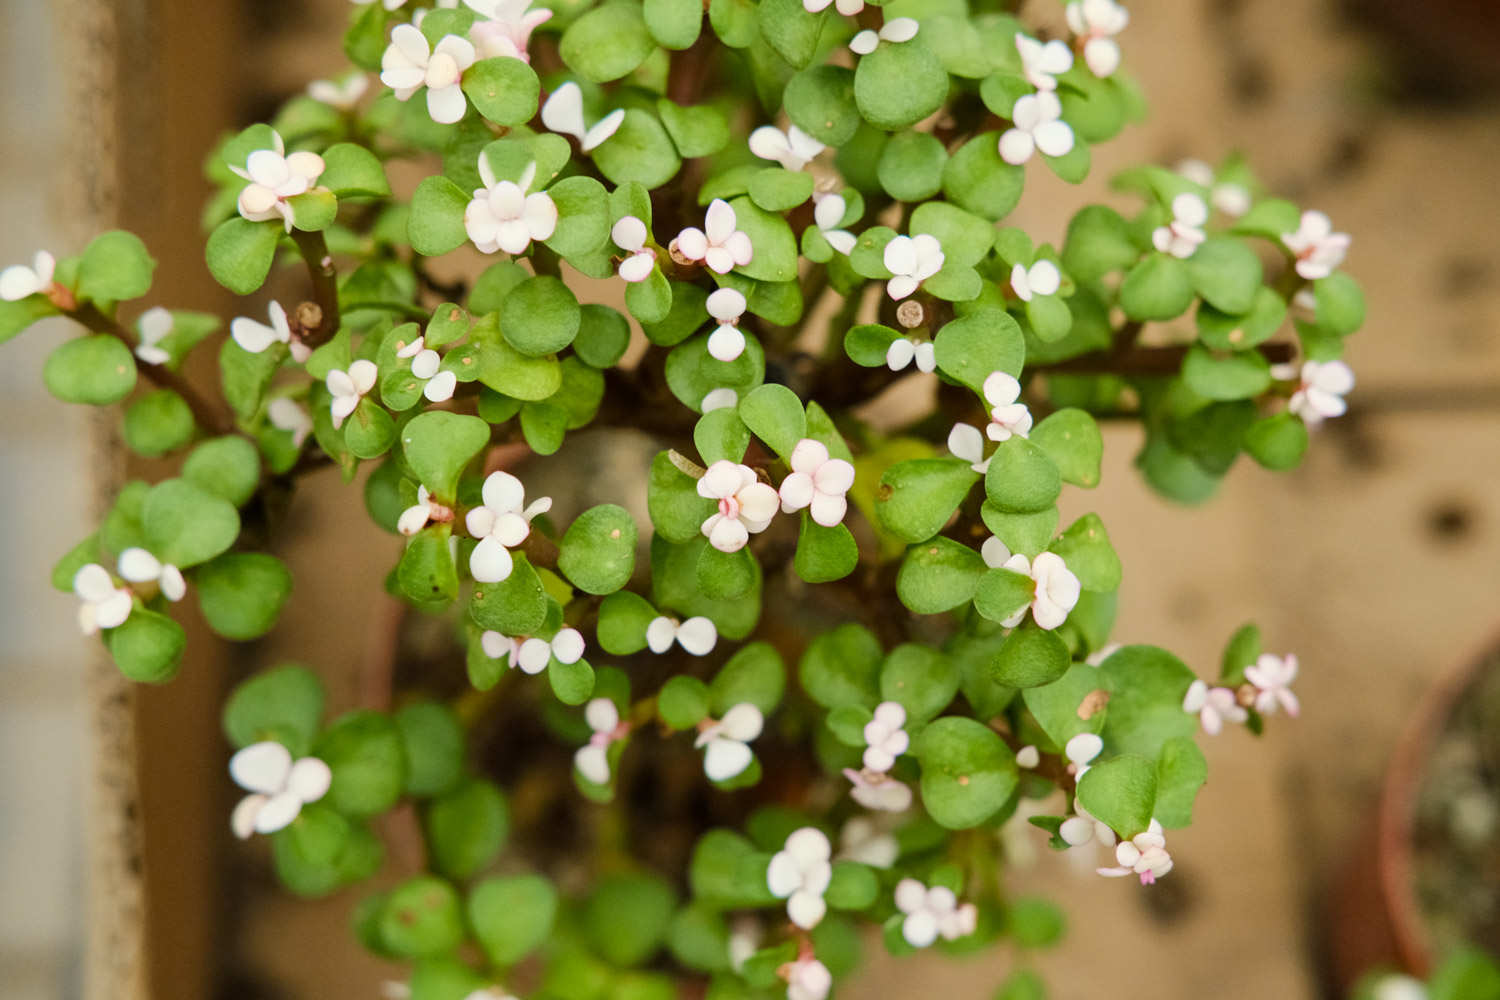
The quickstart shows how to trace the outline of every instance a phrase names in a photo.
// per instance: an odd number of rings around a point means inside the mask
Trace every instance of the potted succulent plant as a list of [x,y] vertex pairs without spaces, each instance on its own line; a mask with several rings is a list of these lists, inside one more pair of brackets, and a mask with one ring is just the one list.
[[[356,905],[355,933],[376,954],[410,960],[413,998],[823,997],[859,963],[862,928],[877,928],[893,954],[1047,939],[1051,911],[1007,898],[1000,827],[1024,808],[1030,834],[1147,886],[1172,871],[1171,831],[1187,824],[1207,769],[1194,734],[1295,712],[1296,659],[1264,653],[1253,625],[1239,631],[1208,680],[1161,647],[1109,643],[1123,570],[1097,513],[1060,523],[1059,496],[1100,482],[1100,415],[1141,422],[1140,472],[1173,501],[1205,500],[1241,453],[1274,470],[1297,465],[1318,422],[1341,413],[1354,379],[1340,357],[1365,308],[1357,283],[1338,270],[1350,241],[1321,214],[1266,195],[1242,161],[1137,167],[1115,178],[1127,208],[1080,205],[1058,249],[1005,222],[1036,170],[1082,181],[1091,153],[1143,112],[1116,43],[1129,14],[1112,0],[1063,7],[1069,37],[1049,39],[991,4],[793,0],[611,0],[532,10],[525,0],[467,0],[426,10],[389,0],[357,6],[343,46],[357,73],[321,83],[215,150],[205,260],[221,285],[254,297],[279,263],[299,272],[289,300],[249,302],[230,323],[150,302],[154,261],[136,236],[110,231],[60,261],[46,254],[0,273],[0,338],[59,314],[81,328],[46,361],[42,378],[61,401],[123,409],[123,442],[140,455],[181,459],[174,477],[126,483],[101,523],[52,573],[128,678],[169,683],[187,641],[172,609],[189,598],[218,635],[250,642],[274,628],[292,580],[277,552],[279,518],[304,475],[330,467],[361,487],[374,532],[389,533],[391,593],[435,624],[449,654],[399,674],[395,702],[326,719],[320,678],[304,667],[272,666],[239,685],[223,710],[230,777],[246,791],[226,826],[268,839],[276,873],[292,892],[317,896],[364,883],[384,862],[374,820],[395,810],[418,819],[424,871]],[[641,489],[585,505],[599,470],[578,443],[592,435]],[[868,418],[897,383],[923,395],[922,415],[895,427]],[[547,465],[570,474],[556,511],[523,480]],[[217,381],[188,380],[181,367],[193,351],[218,351]],[[1020,972],[1002,995],[1035,996],[1036,979]],[[618,433],[651,442],[636,463]],[[397,160],[423,178],[397,190]]]

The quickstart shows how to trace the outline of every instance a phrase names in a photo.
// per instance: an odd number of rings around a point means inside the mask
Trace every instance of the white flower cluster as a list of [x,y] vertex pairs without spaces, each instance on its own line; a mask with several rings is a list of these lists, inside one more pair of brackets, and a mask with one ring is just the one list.
[[[1298,673],[1298,658],[1292,653],[1284,657],[1263,653],[1244,670],[1245,680],[1254,694],[1250,702],[1261,715],[1270,715],[1281,709],[1294,718],[1299,714],[1300,704],[1291,687]],[[1236,690],[1222,686],[1211,686],[1201,679],[1194,681],[1187,690],[1182,705],[1184,711],[1198,716],[1205,734],[1216,735],[1222,730],[1224,723],[1241,724],[1248,720],[1248,710],[1240,703]]]
[[[84,635],[93,635],[104,629],[117,628],[129,618],[134,604],[134,592],[128,587],[116,586],[114,579],[105,567],[95,562],[80,567],[73,577],[73,590],[81,602],[78,613],[78,623]],[[163,597],[172,602],[180,601],[186,594],[186,581],[178,567],[163,562],[145,548],[131,547],[121,552],[117,562],[118,576],[128,583],[139,585],[155,584]]]

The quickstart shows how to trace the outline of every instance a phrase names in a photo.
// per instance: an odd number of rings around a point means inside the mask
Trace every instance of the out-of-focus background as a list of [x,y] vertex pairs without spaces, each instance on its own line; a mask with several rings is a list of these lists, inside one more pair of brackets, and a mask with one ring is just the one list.
[[[1247,617],[1262,624],[1271,648],[1301,655],[1302,719],[1274,718],[1263,742],[1236,731],[1207,742],[1211,780],[1199,798],[1198,823],[1173,839],[1177,870],[1153,891],[1099,879],[1044,851],[1016,885],[1060,899],[1071,918],[1067,944],[1034,960],[1059,997],[1141,998],[1331,997],[1333,942],[1355,925],[1328,916],[1332,901],[1376,876],[1366,851],[1385,767],[1418,702],[1500,633],[1500,133],[1496,21],[1484,0],[1136,0],[1123,50],[1152,103],[1152,120],[1096,152],[1095,176],[1079,191],[1034,171],[1016,223],[1056,241],[1073,206],[1103,196],[1112,169],[1137,160],[1213,159],[1242,148],[1272,188],[1326,212],[1356,239],[1346,267],[1366,285],[1371,318],[1349,347],[1359,380],[1349,416],[1326,426],[1303,470],[1276,476],[1242,462],[1212,504],[1186,512],[1152,497],[1130,467],[1138,432],[1111,430],[1102,488],[1068,503],[1103,515],[1126,567],[1118,637],[1162,643],[1208,674],[1227,635]],[[73,627],[74,600],[45,588],[46,569],[90,524],[99,487],[121,471],[103,424],[44,396],[40,364],[63,330],[52,326],[5,345],[0,374],[0,633],[0,993],[18,1000],[47,997],[372,996],[398,970],[362,955],[346,929],[350,896],[307,905],[276,893],[261,855],[226,836],[231,802],[216,709],[232,674],[286,655],[315,664],[332,683],[334,709],[354,703],[357,668],[371,653],[384,550],[358,555],[363,530],[329,491],[311,491],[295,521],[299,533],[350,555],[335,567],[311,558],[294,539],[282,553],[299,577],[298,596],[272,639],[249,653],[227,651],[195,633],[197,655],[171,687],[129,693]],[[120,223],[139,232],[162,262],[151,303],[234,312],[203,268],[197,223],[202,155],[220,131],[258,119],[311,78],[337,73],[348,0],[0,0],[0,266],[27,260],[38,246],[73,253],[92,232]],[[935,995],[986,997],[1018,957],[1004,950],[973,961],[878,963],[840,995],[864,1000]],[[1062,6],[1036,0],[1026,13],[1058,28]],[[1500,885],[1482,880],[1471,890],[1500,913]]]

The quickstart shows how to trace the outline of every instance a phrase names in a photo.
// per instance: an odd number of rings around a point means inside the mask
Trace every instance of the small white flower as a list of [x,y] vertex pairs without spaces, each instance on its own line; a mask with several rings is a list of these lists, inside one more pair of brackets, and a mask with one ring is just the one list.
[[291,433],[294,447],[300,447],[312,432],[314,427],[312,418],[304,408],[291,399],[284,397],[278,397],[270,401],[267,408],[267,418],[273,427]]
[[1001,539],[993,535],[981,545],[981,557],[986,566],[990,568],[1003,568],[1012,557],[1012,553]]
[[[787,1000],[825,1000],[832,987],[832,975],[825,965],[809,953],[778,968],[778,975],[787,982]],[[805,4],[816,0],[803,0]]]
[[856,34],[849,44],[850,50],[859,55],[866,55],[874,51],[881,41],[898,44],[906,42],[917,36],[920,25],[918,21],[909,17],[898,17],[885,22],[878,32],[869,28]]
[[515,996],[499,986],[490,986],[474,990],[464,996],[463,1000],[519,1000]]
[[759,921],[752,914],[740,914],[733,922],[728,942],[729,961],[732,969],[736,972],[741,972],[745,963],[759,948],[764,936],[764,931]]
[[1059,835],[1071,848],[1079,848],[1094,843],[1113,848],[1116,844],[1116,837],[1112,829],[1091,815],[1075,798],[1074,805],[1075,815],[1064,820],[1059,828]]
[[139,547],[126,548],[120,555],[117,567],[120,577],[131,583],[141,583],[154,582],[158,584],[161,594],[173,602],[181,600],[186,592],[186,584],[182,573],[176,566],[163,563],[147,550]]
[[1107,78],[1117,70],[1120,62],[1120,48],[1113,38],[1124,30],[1129,21],[1129,11],[1114,0],[1075,0],[1066,5],[1065,15],[1070,29],[1077,38],[1084,42],[1083,56],[1086,64],[1097,78]]
[[906,721],[906,711],[899,702],[885,701],[875,708],[872,721],[865,725],[863,733],[867,746],[863,753],[863,762],[866,771],[887,772],[894,766],[895,759],[905,753],[910,744],[910,736],[903,728]]
[[1152,236],[1153,244],[1157,250],[1181,259],[1190,259],[1207,236],[1201,227],[1206,223],[1208,215],[1207,206],[1199,196],[1190,192],[1183,192],[1174,197],[1171,205],[1173,218],[1168,224],[1154,229]]
[[483,504],[467,512],[465,523],[469,534],[479,540],[470,557],[470,573],[476,581],[484,583],[500,582],[508,578],[513,568],[513,558],[508,550],[521,544],[529,535],[533,518],[551,509],[551,497],[540,498],[525,506],[524,486],[519,479],[505,471],[497,470],[489,475],[483,485],[481,493]]
[[809,507],[812,520],[825,527],[831,527],[841,522],[847,510],[846,494],[852,486],[855,473],[852,463],[830,457],[827,447],[815,439],[803,438],[794,448],[788,462],[792,471],[783,481],[779,491],[782,512],[791,513]]
[[1060,157],[1071,151],[1074,145],[1074,133],[1068,124],[1060,120],[1062,108],[1058,97],[1052,91],[1042,91],[1035,94],[1024,95],[1016,100],[1011,115],[1013,126],[1002,134],[998,143],[999,154],[1008,164],[1019,165],[1028,161],[1037,149],[1047,156]]
[[553,11],[543,8],[529,10],[532,0],[464,0],[465,4],[484,16],[486,20],[478,22],[470,29],[470,38],[474,42],[479,59],[513,57],[529,64],[529,41],[533,30],[552,17]]
[[936,369],[935,347],[932,342],[911,337],[902,337],[892,341],[887,351],[886,358],[887,367],[892,371],[900,371],[914,363],[919,372],[930,373]]
[[[1353,372],[1345,362],[1335,360],[1326,362],[1306,361],[1301,368],[1299,386],[1289,400],[1289,410],[1310,426],[1315,426],[1325,419],[1340,416],[1346,412],[1347,404],[1344,398],[1354,387],[1355,379]],[[1272,375],[1281,375],[1276,370]]]
[[1029,606],[1000,622],[1006,627],[1014,627],[1020,624],[1029,608],[1036,623],[1042,629],[1051,630],[1060,626],[1066,619],[1067,615],[1076,605],[1081,593],[1081,585],[1077,577],[1067,568],[1063,559],[1054,552],[1042,552],[1032,562],[1023,554],[1013,554],[1004,564],[1004,568],[1031,576],[1035,584],[1034,596]]
[[1030,302],[1034,295],[1049,296],[1055,294],[1061,286],[1061,276],[1059,270],[1050,260],[1043,259],[1032,264],[1030,268],[1018,263],[1013,266],[1011,274],[1011,286],[1022,301]]
[[1073,53],[1065,43],[1057,39],[1044,43],[1017,32],[1015,37],[1015,43],[1023,64],[1023,74],[1032,85],[1040,91],[1054,91],[1057,87],[1055,76],[1067,72],[1073,65]]
[[298,815],[304,805],[318,801],[327,793],[331,783],[331,771],[325,762],[315,757],[304,757],[294,762],[288,749],[280,743],[267,741],[251,744],[235,753],[228,764],[233,781],[250,792],[234,809],[230,825],[237,838],[246,839],[254,833],[269,834],[288,826]]
[[725,459],[713,463],[698,481],[697,490],[700,496],[718,501],[718,511],[703,522],[701,530],[715,548],[725,552],[736,552],[745,546],[750,534],[764,531],[776,513],[780,500],[776,490],[768,484],[759,482],[754,471],[747,466]]
[[826,9],[830,4],[834,4],[835,8],[839,14],[846,16],[855,16],[865,8],[865,0],[803,0],[804,9],[810,13],[817,13]]
[[1015,759],[1018,767],[1024,769],[1034,769],[1040,764],[1040,752],[1036,746],[1028,744],[1015,752]]
[[115,628],[124,623],[130,615],[133,605],[131,590],[115,586],[114,580],[103,566],[91,563],[80,568],[75,574],[73,581],[74,594],[82,600],[78,613],[78,622],[83,635],[92,635],[103,629]]
[[1019,402],[1020,385],[1017,379],[1007,373],[997,371],[988,375],[982,386],[984,397],[991,410],[991,422],[986,429],[987,437],[997,442],[1003,442],[1014,436],[1027,437],[1033,425],[1033,419],[1026,404]]
[[823,143],[809,135],[794,124],[785,132],[771,125],[760,126],[749,135],[748,143],[750,151],[758,158],[775,161],[788,171],[799,171],[827,148]]
[[723,199],[714,199],[707,209],[704,231],[693,227],[684,228],[673,242],[679,253],[688,260],[701,261],[716,273],[725,274],[737,267],[749,264],[753,257],[753,247],[749,235],[737,229],[737,220],[733,208]]
[[879,869],[888,869],[894,865],[900,854],[899,844],[895,836],[881,828],[871,817],[860,815],[848,819],[840,833],[840,843],[839,858],[856,861]]
[[960,906],[953,891],[944,886],[926,886],[915,878],[905,878],[898,883],[895,890],[895,904],[906,916],[902,923],[902,936],[914,948],[928,948],[940,935],[946,940],[954,940],[973,933],[977,924],[977,908],[971,903]]
[[1203,731],[1209,735],[1216,735],[1221,731],[1225,721],[1237,724],[1245,722],[1248,717],[1247,710],[1237,703],[1235,691],[1226,687],[1210,687],[1202,679],[1193,681],[1186,693],[1182,705],[1184,712],[1198,715]]
[[475,190],[464,214],[465,229],[470,239],[482,253],[494,253],[501,250],[515,256],[526,251],[532,241],[545,241],[555,233],[558,217],[556,205],[548,194],[542,191],[527,193],[535,177],[536,162],[529,163],[518,182],[496,179],[486,156],[482,152],[477,163],[484,187]]
[[1068,770],[1079,780],[1088,771],[1093,761],[1103,752],[1103,739],[1096,734],[1087,732],[1078,734],[1068,740],[1064,747],[1064,756],[1070,761]]
[[1116,848],[1117,867],[1097,869],[1098,874],[1109,877],[1121,877],[1137,874],[1142,885],[1152,884],[1159,878],[1169,873],[1173,866],[1172,858],[1165,848],[1165,841],[1161,825],[1153,818],[1148,829],[1128,841],[1121,842]]
[[357,360],[350,365],[347,371],[336,369],[331,370],[326,377],[326,386],[332,397],[330,408],[334,429],[340,428],[347,417],[357,408],[361,400],[375,385],[379,371],[373,361]]
[[747,344],[744,335],[738,328],[738,323],[748,304],[742,293],[732,288],[724,287],[716,290],[708,296],[705,308],[718,325],[709,338],[707,348],[710,355],[721,362],[732,362],[741,356]]
[[1301,216],[1298,230],[1294,233],[1282,234],[1282,241],[1295,257],[1295,269],[1300,276],[1307,280],[1316,280],[1327,277],[1343,262],[1352,240],[1347,233],[1334,232],[1329,217],[1320,211],[1304,211]]
[[909,786],[885,773],[867,770],[857,771],[846,767],[842,773],[851,783],[851,797],[860,805],[873,811],[898,813],[906,811],[912,804],[913,794]]
[[546,669],[553,657],[566,664],[576,663],[582,656],[585,646],[581,633],[569,627],[564,627],[550,640],[529,636],[507,636],[497,631],[487,630],[480,635],[481,649],[492,659],[507,658],[509,667],[518,668],[528,675],[536,675]]
[[396,353],[398,358],[411,358],[410,370],[413,376],[424,382],[423,394],[430,402],[441,402],[450,399],[456,390],[457,380],[455,372],[440,370],[441,357],[437,351],[425,347],[425,336],[418,336],[413,342],[402,347]]
[[[964,423],[956,423],[950,431],[947,441],[948,450],[955,456],[969,462],[972,470],[983,475],[988,470],[989,460],[984,455],[984,435],[977,427]],[[1008,550],[1004,558],[1009,558]]]
[[290,349],[293,359],[299,363],[305,362],[311,353],[310,349],[299,340],[293,338],[286,311],[278,302],[272,301],[268,307],[269,326],[247,317],[237,317],[231,321],[231,337],[240,347],[250,353],[261,353],[275,343],[286,344]]
[[615,109],[591,127],[586,125],[583,112],[581,87],[575,82],[568,81],[553,91],[542,107],[541,116],[544,126],[553,132],[574,136],[578,141],[583,152],[590,152],[614,135],[625,118],[625,109]]
[[704,397],[700,404],[701,411],[705,414],[717,409],[732,408],[738,406],[738,394],[734,389],[721,387],[709,391]]
[[611,744],[624,735],[618,708],[613,700],[603,697],[592,699],[585,708],[585,719],[592,731],[590,742],[576,751],[574,759],[575,767],[586,780],[598,785],[608,785],[610,778],[608,751]]
[[645,245],[650,233],[642,220],[633,216],[624,216],[614,224],[611,230],[611,240],[628,254],[619,265],[618,275],[627,282],[639,282],[648,279],[656,267],[656,252]]
[[894,276],[887,281],[887,292],[893,300],[899,301],[913,294],[922,282],[936,274],[942,269],[945,257],[939,240],[930,234],[920,234],[916,236],[896,236],[886,245],[883,252],[883,264]]
[[34,256],[32,266],[14,265],[0,271],[0,301],[18,301],[34,294],[47,292],[54,284],[55,258],[48,251],[39,251]]
[[239,194],[237,204],[238,213],[248,221],[262,221],[281,218],[288,233],[293,229],[294,213],[288,199],[311,191],[326,167],[322,157],[307,151],[294,152],[287,157],[281,136],[273,131],[273,148],[253,151],[248,158],[244,168],[230,164],[229,169],[238,176],[250,182]]
[[675,642],[692,655],[703,656],[712,651],[717,641],[717,630],[712,620],[704,616],[694,616],[682,621],[666,616],[658,616],[649,623],[646,630],[647,645],[653,653],[661,654],[667,652]]
[[827,908],[823,895],[830,883],[832,871],[830,842],[823,832],[814,827],[803,827],[790,834],[783,849],[772,856],[767,873],[767,885],[773,895],[786,900],[788,914],[793,923],[805,930],[813,929],[823,918]]
[[452,509],[435,501],[425,486],[419,485],[416,504],[404,510],[398,520],[398,530],[401,535],[412,536],[418,533],[430,522],[450,522],[455,515]]
[[[385,10],[390,11],[397,10],[405,4],[408,0],[382,0],[382,4]],[[376,0],[351,0],[355,5],[366,6],[376,2]]]
[[1218,210],[1231,217],[1238,217],[1245,214],[1251,206],[1253,200],[1250,191],[1242,185],[1231,182],[1216,182],[1214,169],[1204,161],[1190,158],[1182,161],[1175,167],[1178,173],[1197,184],[1210,190],[1210,203]]
[[1285,709],[1288,715],[1296,717],[1300,710],[1299,701],[1289,687],[1298,674],[1298,659],[1293,653],[1283,657],[1262,653],[1254,664],[1245,669],[1245,679],[1257,689],[1255,704],[1257,711],[1264,715],[1274,714],[1279,706]]
[[704,725],[694,743],[695,748],[706,748],[704,766],[707,777],[714,781],[726,781],[742,773],[751,763],[753,756],[748,744],[761,734],[764,724],[764,716],[754,704],[742,703],[730,708],[719,721]]
[[1425,985],[1419,980],[1405,974],[1387,974],[1376,982],[1370,994],[1371,1000],[1429,1000],[1429,994]]
[[478,60],[475,47],[468,39],[455,35],[447,35],[433,48],[419,29],[407,23],[393,28],[390,44],[383,54],[381,80],[392,89],[398,101],[407,101],[419,90],[426,86],[428,112],[434,122],[453,125],[463,118],[467,110],[467,101],[461,86],[462,74]]
[[842,195],[833,193],[814,194],[814,221],[824,238],[835,251],[846,256],[852,251],[857,239],[852,232],[838,228],[847,212],[847,203]]
[[307,89],[308,97],[341,111],[349,111],[354,109],[367,90],[369,83],[368,77],[362,73],[353,73],[344,77],[341,81],[317,80],[310,83]]
[[160,365],[168,363],[171,359],[170,353],[158,344],[172,332],[174,322],[171,312],[166,308],[158,306],[145,311],[137,320],[136,326],[140,341],[134,349],[135,356],[147,364]]

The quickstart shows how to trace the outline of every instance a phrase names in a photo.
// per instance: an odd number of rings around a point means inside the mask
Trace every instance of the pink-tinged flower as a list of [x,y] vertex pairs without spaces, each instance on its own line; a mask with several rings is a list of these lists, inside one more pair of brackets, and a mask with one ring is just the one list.
[[1058,157],[1070,152],[1074,145],[1074,133],[1068,124],[1060,120],[1061,104],[1055,93],[1045,90],[1035,94],[1024,95],[1016,100],[1011,115],[1013,126],[1002,134],[998,143],[999,156],[1011,165],[1025,164],[1038,149],[1047,156]]
[[539,498],[529,505],[525,504],[524,486],[519,479],[505,471],[497,470],[489,475],[483,485],[481,495],[483,505],[469,510],[464,523],[470,535],[479,540],[470,557],[470,571],[475,580],[482,583],[500,582],[508,578],[513,568],[513,558],[508,550],[521,544],[529,536],[532,519],[551,509],[551,497]]
[[938,273],[944,265],[945,257],[939,240],[931,234],[921,234],[914,236],[896,236],[886,244],[883,253],[883,263],[893,276],[887,281],[887,292],[892,299],[897,301],[906,298],[915,292],[923,281]]
[[[832,975],[825,965],[810,953],[778,968],[778,976],[787,982],[787,1000],[825,1000],[832,987]],[[815,0],[804,0],[805,4]],[[840,0],[841,4],[847,0]]]
[[845,768],[843,774],[851,783],[851,797],[860,805],[873,811],[899,813],[911,808],[913,800],[913,794],[909,786],[883,772]]
[[582,90],[576,82],[568,81],[552,92],[542,108],[541,115],[544,126],[555,133],[570,135],[577,139],[583,152],[590,152],[613,136],[625,119],[625,111],[621,109],[614,110],[592,126],[587,126],[583,113]]
[[311,353],[310,349],[299,340],[293,338],[288,317],[284,309],[278,302],[272,301],[268,307],[269,325],[244,317],[237,317],[231,321],[231,337],[239,347],[251,353],[260,353],[275,343],[287,344],[294,361],[305,362]]
[[308,97],[341,111],[350,111],[354,109],[369,87],[369,78],[364,73],[352,73],[340,80],[314,80],[307,87]]
[[738,323],[747,306],[747,301],[742,293],[735,289],[724,287],[716,290],[707,297],[706,309],[718,325],[708,339],[707,350],[712,357],[723,362],[731,362],[740,357],[746,346],[745,336],[738,328]]
[[704,725],[694,743],[695,748],[705,748],[704,768],[706,776],[712,781],[725,781],[737,776],[749,767],[754,755],[747,745],[761,734],[764,724],[763,714],[754,704],[742,703],[730,708],[720,720]]
[[1057,87],[1055,76],[1066,72],[1072,67],[1073,54],[1066,44],[1059,40],[1052,40],[1045,44],[1018,32],[1015,37],[1015,44],[1023,64],[1023,74],[1032,85],[1040,91],[1054,91]]
[[611,240],[627,254],[620,264],[618,270],[619,277],[627,282],[633,283],[647,280],[656,268],[656,252],[645,245],[649,235],[648,229],[642,220],[634,216],[624,216],[615,223],[611,230]]
[[53,286],[56,263],[54,256],[46,251],[39,251],[34,256],[32,266],[14,265],[0,271],[0,301],[19,301],[32,295],[46,292]]
[[852,486],[855,473],[851,463],[831,457],[826,446],[812,438],[804,438],[796,445],[789,459],[792,472],[784,479],[779,492],[783,512],[790,513],[807,508],[813,520],[824,528],[840,524],[847,510],[846,494]]
[[1174,197],[1171,205],[1173,217],[1169,223],[1154,230],[1152,236],[1153,244],[1158,251],[1183,259],[1191,258],[1206,238],[1202,226],[1207,222],[1208,210],[1202,198],[1190,192],[1183,192]]
[[900,845],[896,838],[872,818],[864,815],[856,815],[848,820],[840,831],[838,860],[851,860],[877,868],[890,869],[900,857]]
[[553,16],[551,9],[529,10],[532,0],[464,0],[465,4],[488,19],[474,23],[469,34],[480,58],[510,57],[529,63],[529,41],[534,30]]
[[737,219],[733,208],[723,199],[714,199],[707,209],[704,230],[691,227],[682,230],[674,242],[679,253],[688,260],[701,261],[715,273],[726,274],[736,267],[748,265],[753,257],[753,248],[749,235],[737,229]]
[[622,725],[618,708],[613,700],[601,697],[590,700],[585,709],[585,719],[592,732],[589,743],[579,749],[575,754],[575,767],[586,780],[598,785],[607,785],[611,779],[607,753],[612,743],[622,738],[629,730],[628,723]]
[[1075,0],[1066,5],[1065,14],[1070,30],[1082,42],[1085,63],[1097,78],[1107,78],[1117,70],[1120,62],[1120,49],[1113,37],[1123,31],[1129,22],[1129,11],[1114,0]]
[[749,136],[748,145],[751,152],[759,158],[777,162],[786,170],[799,171],[826,149],[826,145],[804,132],[794,124],[785,132],[769,124],[756,128]]
[[478,161],[479,171],[484,187],[476,190],[465,211],[464,217],[466,233],[482,253],[494,253],[501,250],[512,255],[524,253],[533,241],[544,241],[552,236],[557,227],[558,211],[550,196],[544,192],[527,193],[535,178],[536,163],[529,163],[518,182],[497,180],[486,156],[481,154]]
[[279,742],[263,741],[244,747],[230,759],[229,768],[232,779],[250,793],[234,809],[230,825],[237,838],[246,839],[254,833],[269,834],[288,826],[299,814],[303,806],[321,799],[331,786],[331,771],[326,763],[317,757],[305,757],[294,761],[289,750]]
[[398,101],[407,101],[420,89],[427,87],[427,109],[433,121],[442,124],[455,124],[463,118],[467,110],[467,101],[461,87],[463,73],[477,61],[476,47],[467,39],[456,35],[447,35],[433,48],[419,29],[408,23],[393,28],[390,44],[383,54],[381,80],[392,89]]
[[1118,867],[1096,869],[1098,874],[1108,877],[1125,877],[1133,874],[1138,876],[1142,885],[1151,885],[1159,878],[1169,873],[1173,866],[1172,858],[1165,848],[1165,841],[1161,825],[1153,818],[1147,831],[1138,834],[1130,840],[1122,842],[1115,848]]
[[832,871],[830,842],[823,832],[814,827],[803,827],[789,835],[782,850],[773,855],[767,870],[767,886],[774,897],[787,900],[788,916],[795,925],[809,931],[820,923],[827,909],[823,896],[830,883]]
[[855,16],[865,8],[865,0],[803,0],[804,9],[810,13],[817,13],[827,9],[832,3],[838,13],[847,16]]
[[1003,568],[1032,577],[1035,586],[1033,598],[1029,605],[1000,622],[1006,627],[1014,627],[1020,624],[1029,608],[1037,625],[1042,629],[1051,630],[1060,626],[1077,603],[1081,593],[1081,585],[1077,577],[1067,568],[1063,559],[1054,552],[1042,552],[1032,562],[1022,553],[1013,554],[1004,564]]
[[132,612],[133,600],[130,589],[117,586],[109,573],[103,566],[91,563],[80,568],[75,574],[73,581],[74,594],[82,601],[78,613],[79,626],[84,635],[94,635],[102,629],[112,629],[124,623]]
[[1298,674],[1298,659],[1293,653],[1283,657],[1262,653],[1255,663],[1245,669],[1245,679],[1257,689],[1255,704],[1257,711],[1264,715],[1274,714],[1279,704],[1289,715],[1296,718],[1300,710],[1299,701],[1289,687]]
[[896,758],[905,753],[910,744],[909,734],[903,729],[907,716],[904,707],[896,701],[885,701],[874,710],[872,721],[865,725],[863,732],[867,745],[863,753],[863,761],[866,771],[887,772],[894,766]]
[[1204,732],[1210,735],[1218,735],[1226,721],[1237,724],[1245,722],[1248,717],[1247,710],[1238,704],[1234,690],[1224,687],[1210,687],[1202,679],[1193,681],[1186,694],[1182,706],[1185,712],[1198,715]]
[[902,936],[913,948],[929,947],[940,936],[947,940],[955,940],[973,933],[977,925],[977,909],[972,903],[960,905],[954,892],[945,886],[926,886],[914,878],[904,878],[896,885],[894,897],[897,908],[906,915],[902,923]]
[[1071,847],[1075,848],[1097,843],[1107,847],[1115,847],[1116,839],[1113,830],[1087,812],[1081,804],[1075,799],[1074,805],[1075,815],[1064,820],[1058,829],[1059,836]]
[[1251,207],[1253,200],[1251,193],[1244,185],[1229,181],[1217,181],[1213,168],[1203,161],[1191,158],[1181,161],[1175,169],[1179,174],[1210,191],[1209,201],[1213,207],[1226,215],[1236,218],[1245,214]]
[[286,397],[278,397],[270,401],[267,407],[267,419],[274,428],[291,434],[294,447],[300,448],[313,431],[314,427],[311,415],[300,405],[293,400]]
[[1007,373],[997,371],[988,375],[982,386],[984,397],[990,408],[991,422],[986,429],[986,434],[992,441],[1003,442],[1014,436],[1027,437],[1033,424],[1033,419],[1026,404],[1018,402],[1021,389],[1019,381]]
[[398,533],[408,537],[416,535],[430,522],[444,523],[453,521],[454,510],[434,500],[425,486],[419,485],[416,504],[404,510],[398,520]]
[[325,168],[323,157],[307,151],[295,152],[287,157],[282,137],[273,131],[273,148],[253,151],[248,158],[244,168],[230,164],[229,169],[238,176],[250,182],[239,194],[237,204],[238,214],[250,221],[263,221],[282,218],[286,232],[292,232],[294,215],[289,199],[311,191]]
[[1344,261],[1352,239],[1347,233],[1334,232],[1329,217],[1320,211],[1304,211],[1297,232],[1282,234],[1282,242],[1295,256],[1295,269],[1300,276],[1308,280],[1316,280],[1327,277]]
[[350,365],[347,371],[336,369],[331,370],[326,377],[326,386],[332,397],[330,408],[334,428],[339,429],[344,421],[358,406],[361,400],[375,385],[378,375],[378,369],[374,362],[367,360],[357,360]]
[[776,490],[767,484],[759,482],[754,471],[747,466],[727,460],[721,460],[712,464],[698,482],[697,489],[700,496],[718,501],[718,511],[703,522],[701,530],[713,546],[723,552],[734,552],[744,548],[750,534],[764,531],[776,513],[780,500]]
[[[1316,426],[1325,419],[1340,416],[1346,412],[1347,404],[1344,398],[1354,387],[1355,379],[1353,372],[1345,362],[1335,360],[1326,362],[1310,361],[1303,363],[1300,374],[1300,384],[1289,400],[1288,409],[1309,426]],[[1286,378],[1288,373],[1280,367],[1271,374]]]

